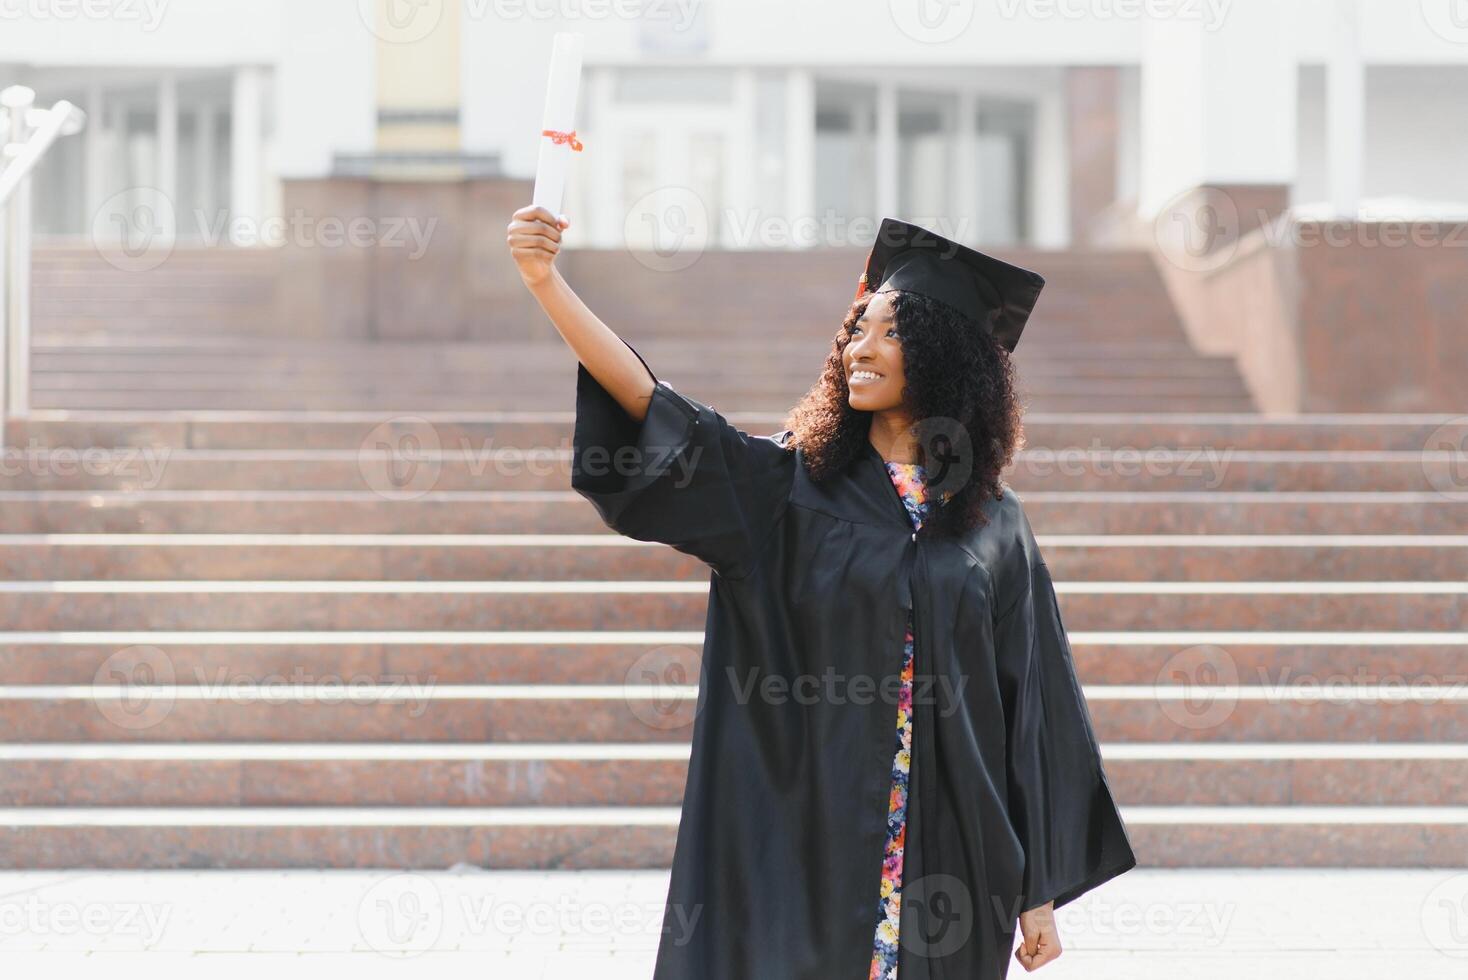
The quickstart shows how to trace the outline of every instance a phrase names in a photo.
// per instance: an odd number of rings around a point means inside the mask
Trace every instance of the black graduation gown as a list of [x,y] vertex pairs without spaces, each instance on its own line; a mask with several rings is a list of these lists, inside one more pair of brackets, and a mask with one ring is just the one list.
[[662,542],[708,563],[712,572],[690,761],[654,980],[865,980],[876,929],[906,615],[912,612],[915,643],[913,734],[901,918],[899,980],[997,980],[1007,975],[1020,911],[1054,900],[1056,908],[1135,866],[1137,862],[1111,793],[1050,580],[1019,499],[1009,489],[989,506],[990,523],[955,541],[917,533],[874,447],[837,480],[811,482],[787,430],[772,436],[748,436],[713,410],[658,379],[645,420],[639,424],[578,364],[571,484],[614,530],[635,539]]

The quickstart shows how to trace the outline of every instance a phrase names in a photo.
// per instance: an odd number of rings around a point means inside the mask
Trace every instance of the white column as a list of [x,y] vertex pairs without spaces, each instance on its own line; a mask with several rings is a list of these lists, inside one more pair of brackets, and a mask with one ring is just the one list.
[[258,239],[258,226],[262,217],[262,111],[263,79],[260,69],[253,67],[240,67],[235,73],[232,90],[231,173],[231,219],[251,221],[257,230],[250,238]]
[[[815,200],[815,89],[814,76],[809,69],[795,68],[789,70],[786,77],[787,110],[786,115],[786,218],[798,227],[804,226],[806,220],[814,216]],[[815,244],[799,242],[794,244]]]
[[1031,245],[1042,248],[1066,248],[1070,243],[1069,209],[1070,205],[1068,132],[1064,83],[1062,79],[1055,89],[1048,91],[1037,100],[1035,111],[1034,151],[1030,161],[1030,207]]
[[876,150],[876,218],[880,219],[888,215],[897,216],[900,197],[899,186],[898,95],[895,83],[883,80],[879,82],[877,91],[875,144]]
[[177,78],[170,72],[166,72],[159,80],[157,94],[156,136],[158,144],[156,161],[157,169],[154,178],[157,190],[169,201],[173,203],[176,213],[182,218],[183,211],[178,200],[178,97]]
[[1327,120],[1328,174],[1331,204],[1336,218],[1354,219],[1359,216],[1364,184],[1364,160],[1365,70],[1361,52],[1359,9],[1356,0],[1334,0],[1331,13],[1330,44],[1326,73],[1327,77],[1326,114]]
[[105,109],[105,94],[100,84],[93,82],[86,89],[86,104],[81,107],[87,114],[87,122],[83,131],[84,211],[82,232],[90,235],[93,220],[101,207],[109,185],[106,169],[108,165],[107,140],[111,120]]
[[624,209],[631,203],[623,201],[619,164],[621,154],[618,144],[618,127],[614,119],[613,89],[616,67],[593,67],[585,70],[586,97],[590,106],[587,145],[600,146],[600,152],[588,154],[590,193],[588,197],[587,235],[589,244],[596,247],[615,247],[624,241]]
[[195,170],[193,183],[196,189],[197,198],[196,205],[208,211],[211,224],[220,205],[215,195],[216,179],[215,141],[216,137],[216,111],[214,105],[206,102],[195,109]]
[[1297,176],[1297,123],[1298,59],[1293,47],[1294,29],[1289,19],[1302,15],[1295,7],[1258,0],[1237,0],[1222,24],[1208,26],[1198,19],[1165,16],[1146,23],[1139,98],[1142,151],[1140,161],[1140,208],[1149,220],[1176,195],[1204,184],[1293,184]]
[[951,193],[960,241],[974,242],[980,230],[979,219],[978,188],[982,175],[978,173],[977,136],[977,116],[978,100],[976,92],[965,88],[957,93],[954,130],[954,184]]
[[[725,152],[724,180],[726,208],[733,214],[749,215],[753,206],[757,162],[755,148],[756,80],[754,70],[749,68],[738,68],[733,73],[732,122],[730,141]],[[720,221],[720,227],[724,240],[722,246],[760,247],[757,237],[749,242],[735,242],[735,223],[744,227],[745,221],[736,222]]]

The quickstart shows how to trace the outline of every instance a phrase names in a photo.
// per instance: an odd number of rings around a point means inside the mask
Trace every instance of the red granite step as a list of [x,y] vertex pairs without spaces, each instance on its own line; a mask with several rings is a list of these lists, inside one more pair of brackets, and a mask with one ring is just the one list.
[[[185,413],[153,412],[109,413],[44,411],[7,424],[10,446],[67,447],[76,450],[93,447],[167,446],[172,449],[359,449],[371,437],[421,430],[443,448],[477,450],[487,446],[570,447],[572,401],[568,401],[553,412],[526,417],[504,412],[469,414],[419,413],[399,419],[376,412],[286,413],[252,411]],[[1397,451],[1461,448],[1468,437],[1468,418],[1447,416],[1310,415],[1291,418],[1248,415],[1131,414],[1127,415],[1028,413],[1024,421],[1028,447],[1062,453],[1101,451],[1143,453],[1159,450]],[[728,411],[726,418],[754,435],[776,432],[784,415]]]
[[[408,466],[414,490],[462,491],[469,490],[563,491],[571,485],[571,449],[550,445],[484,445],[420,450],[416,444],[406,449],[389,441],[354,450],[193,450],[150,446],[81,452],[64,448],[8,453],[0,473],[0,491],[219,490],[309,491],[395,489],[403,480],[394,476]],[[1405,453],[1157,450],[1090,453],[1035,450],[1019,453],[1004,477],[1018,492],[1195,492],[1213,490],[1247,492],[1421,492],[1468,499],[1468,456],[1434,452]]]
[[[159,580],[227,579],[328,580],[520,580],[543,581],[630,580],[707,580],[711,571],[702,562],[666,547],[637,542],[609,533],[584,535],[61,535],[0,535],[0,578],[13,580],[76,579]],[[1040,536],[1041,547],[1056,580],[1193,581],[1287,581],[1299,579],[1423,581],[1468,579],[1468,535],[1292,536],[1246,535]]]
[[[406,677],[439,684],[594,685],[661,681],[671,684],[695,683],[701,667],[701,631],[641,633],[475,633],[331,632],[309,633],[157,632],[0,633],[0,675],[13,685],[95,685],[101,687],[140,683],[149,677],[187,688],[235,682],[285,684],[292,678],[339,678],[364,683],[403,683]],[[1385,684],[1447,687],[1461,676],[1468,633],[1234,633],[1230,632],[1124,633],[1071,631],[1072,654],[1082,681],[1094,685],[1141,685],[1182,683],[1230,683],[1275,688],[1297,685]]]
[[[50,688],[0,690],[0,742],[30,743],[61,742],[149,743],[234,741],[358,743],[379,741],[473,743],[578,742],[688,742],[696,712],[693,687],[612,687],[570,692],[534,685],[523,688],[477,688],[464,696],[431,678],[407,678],[381,689],[348,684],[338,675],[301,688],[286,683],[249,686],[224,679],[212,689],[193,692],[174,687],[133,685],[125,690]],[[1163,689],[1087,687],[1087,702],[1099,739],[1110,742],[1185,743],[1288,742],[1461,742],[1468,738],[1468,703],[1459,690],[1427,689],[1415,695],[1387,686],[1350,690],[1340,687],[1214,689],[1196,685]],[[845,678],[835,678],[832,690],[840,691]]]
[[[323,630],[479,630],[698,630],[705,624],[708,584],[701,582],[650,583],[344,582],[33,582],[0,583],[0,620],[14,630]],[[1059,583],[1061,609],[1069,630],[1468,630],[1468,583],[1070,583]]]
[[[220,812],[113,811],[85,810],[66,814],[67,825],[54,826],[46,814],[28,823],[0,822],[0,867],[31,869],[86,867],[121,868],[368,868],[443,869],[463,861],[486,868],[545,869],[618,868],[667,868],[676,842],[676,812],[639,813],[637,824],[571,812],[575,824],[556,811],[546,820],[532,820],[538,807],[464,811],[451,823],[437,810],[308,812],[291,808],[248,814],[231,808]],[[1319,807],[1312,823],[1276,809],[1229,814],[1229,808],[1214,808],[1217,818],[1204,822],[1158,808],[1122,812],[1140,862],[1147,867],[1441,867],[1442,855],[1468,852],[1468,829],[1454,810],[1437,817],[1435,811],[1394,810],[1357,823],[1358,809],[1341,814]]]
[[[0,791],[0,807],[439,806],[679,806],[683,797],[688,753],[684,745],[403,746],[389,743],[365,746],[241,744],[179,746],[35,745],[8,747]],[[1197,747],[1192,757],[1176,751],[1177,747],[1109,746],[1103,749],[1109,782],[1118,801],[1127,806],[1279,806],[1283,805],[1468,806],[1468,753],[1434,752],[1435,746],[1247,746]]]
[[[594,509],[573,491],[522,492],[428,493],[408,499],[388,499],[373,491],[306,492],[230,491],[0,492],[0,533],[85,532],[294,533],[599,533],[607,531]],[[1240,493],[1236,492],[1076,494],[1031,491],[1022,495],[1031,524],[1047,534],[1439,534],[1468,533],[1468,500],[1437,493]],[[408,495],[412,487],[386,492]]]

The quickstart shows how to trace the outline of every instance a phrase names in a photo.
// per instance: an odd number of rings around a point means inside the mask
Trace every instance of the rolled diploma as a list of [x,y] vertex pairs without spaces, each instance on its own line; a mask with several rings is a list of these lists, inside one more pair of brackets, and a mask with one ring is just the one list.
[[544,109],[541,141],[532,204],[548,208],[552,214],[559,214],[573,149],[569,142],[557,143],[549,136],[543,135],[546,130],[568,133],[574,130],[576,106],[582,62],[583,34],[559,32],[554,37]]

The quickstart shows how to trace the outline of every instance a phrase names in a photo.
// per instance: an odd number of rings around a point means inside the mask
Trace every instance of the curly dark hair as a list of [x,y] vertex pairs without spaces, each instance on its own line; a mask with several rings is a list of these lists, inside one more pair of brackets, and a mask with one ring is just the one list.
[[[944,503],[933,497],[921,534],[951,537],[986,524],[985,500],[1002,498],[1001,474],[1023,443],[1022,408],[1017,394],[1013,364],[1008,351],[973,319],[921,294],[898,290],[893,297],[893,317],[898,327],[905,371],[904,401],[916,424],[918,461],[926,467],[932,435],[924,435],[923,419],[945,420],[931,431],[952,433],[955,421],[967,438],[974,460],[965,480]],[[843,472],[866,452],[873,413],[850,408],[843,356],[853,327],[876,294],[866,293],[851,305],[835,338],[820,378],[788,415],[783,426],[793,431],[792,442],[801,449],[808,473],[818,483]]]

